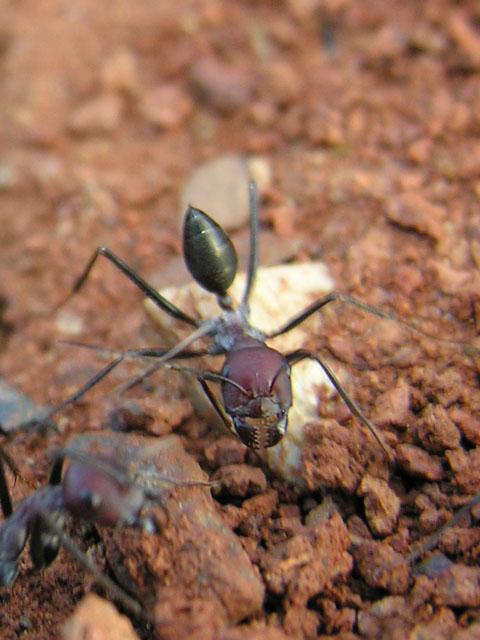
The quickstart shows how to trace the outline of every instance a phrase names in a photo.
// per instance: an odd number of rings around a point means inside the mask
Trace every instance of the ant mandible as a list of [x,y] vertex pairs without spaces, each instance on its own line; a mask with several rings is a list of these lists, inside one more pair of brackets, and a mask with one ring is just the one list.
[[[47,421],[59,410],[77,400],[124,360],[128,358],[154,358],[156,362],[129,386],[136,384],[161,367],[168,367],[190,372],[198,379],[205,393],[226,427],[250,448],[259,449],[271,447],[279,442],[287,431],[289,410],[292,404],[291,367],[305,359],[315,360],[324,371],[352,413],[366,425],[380,445],[389,461],[393,461],[392,454],[375,427],[349,395],[328,365],[315,353],[300,348],[284,354],[264,344],[268,340],[289,332],[331,302],[341,300],[383,318],[396,319],[391,314],[380,311],[342,293],[334,291],[316,301],[289,320],[279,330],[266,334],[249,323],[249,299],[255,280],[258,262],[258,198],[256,185],[252,180],[249,184],[250,246],[246,286],[240,303],[235,307],[227,292],[237,273],[237,253],[228,235],[216,222],[200,209],[189,206],[185,215],[183,230],[183,254],[186,265],[194,280],[204,289],[216,295],[221,312],[219,316],[202,320],[197,320],[181,310],[158,292],[112,251],[105,247],[97,248],[70,293],[57,309],[81,289],[99,256],[104,256],[129,279],[158,307],[171,316],[193,327],[194,331],[186,338],[171,348],[132,349],[122,352],[104,350],[118,354],[116,358],[94,376],[75,393],[51,410],[42,420]],[[197,358],[208,354],[225,356],[225,361],[220,373],[175,364],[172,360]],[[194,351],[187,348],[204,335],[212,340],[207,349]],[[208,382],[220,383],[222,403],[218,401]]]

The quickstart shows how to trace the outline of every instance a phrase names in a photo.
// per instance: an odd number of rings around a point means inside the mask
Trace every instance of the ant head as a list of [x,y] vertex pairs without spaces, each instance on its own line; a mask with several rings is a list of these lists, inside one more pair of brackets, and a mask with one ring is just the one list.
[[89,463],[72,459],[64,475],[62,484],[63,498],[65,506],[72,515],[105,526],[112,527],[137,524],[137,517],[145,499],[144,493],[139,486],[123,482],[114,474],[115,470],[112,466],[112,472],[104,468],[96,462]]
[[183,252],[186,265],[190,273],[197,283],[205,289],[221,297],[225,296],[236,275],[238,258],[234,246],[225,231],[210,217],[199,209],[189,206],[185,215],[183,230]]
[[268,448],[278,443],[286,432],[289,410],[292,404],[292,397],[290,377],[290,367],[285,357],[279,352],[252,338],[243,338],[239,340],[227,356],[222,373],[226,380],[222,384],[222,393],[225,410],[232,420],[231,428],[244,444],[251,448]]

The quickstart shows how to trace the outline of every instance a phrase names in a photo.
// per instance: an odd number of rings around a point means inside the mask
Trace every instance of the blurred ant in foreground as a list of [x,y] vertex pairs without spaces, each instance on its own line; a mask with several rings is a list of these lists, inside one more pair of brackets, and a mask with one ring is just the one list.
[[[159,498],[134,481],[124,469],[103,457],[94,457],[67,448],[54,451],[55,458],[48,484],[32,493],[22,500],[14,512],[11,503],[8,488],[2,486],[2,508],[5,519],[0,525],[0,586],[6,586],[14,582],[18,573],[18,559],[30,537],[30,555],[34,566],[38,571],[51,564],[57,556],[61,544],[87,569],[94,574],[97,581],[121,601],[123,605],[136,614],[140,614],[141,606],[97,568],[62,530],[67,515],[106,527],[138,527],[148,532],[156,531],[152,518],[140,516],[140,512],[145,503]],[[70,458],[70,462],[62,478],[62,468],[66,457]]]
[[[60,448],[52,451],[55,459],[47,485],[33,492],[21,501],[14,512],[2,467],[0,471],[4,483],[0,488],[1,505],[5,519],[0,525],[0,586],[7,586],[14,582],[18,574],[18,559],[30,537],[30,555],[35,569],[40,570],[50,565],[57,556],[60,545],[64,546],[78,562],[94,575],[97,582],[119,600],[125,608],[138,615],[142,612],[141,606],[96,566],[62,530],[67,516],[110,528],[137,527],[150,534],[157,530],[152,517],[141,515],[143,507],[149,502],[161,503],[160,495],[148,489],[110,457],[85,453],[74,448]],[[159,481],[182,486],[211,486],[211,482],[195,481],[176,481],[161,475],[149,475],[149,481]],[[62,476],[65,458],[71,459]]]
[[[81,289],[99,256],[104,256],[142,291],[158,307],[171,316],[193,327],[193,333],[171,348],[132,349],[123,352],[107,349],[102,350],[118,356],[75,393],[50,411],[43,421],[48,419],[60,409],[77,400],[124,360],[132,358],[155,358],[155,363],[125,388],[130,388],[161,367],[173,368],[191,373],[198,379],[205,393],[226,427],[247,446],[256,449],[271,447],[279,442],[287,430],[289,410],[292,404],[291,367],[305,359],[315,360],[324,371],[352,413],[366,425],[380,445],[389,461],[393,462],[393,456],[375,427],[349,395],[328,365],[317,354],[301,349],[283,354],[267,346],[264,341],[289,332],[331,302],[340,300],[382,318],[397,321],[424,335],[421,330],[387,312],[380,311],[345,294],[335,291],[312,303],[277,330],[267,334],[252,326],[249,321],[249,299],[256,277],[258,258],[258,200],[256,183],[249,182],[250,235],[250,251],[245,291],[238,306],[234,307],[228,291],[237,273],[237,256],[234,246],[225,231],[202,210],[189,206],[185,215],[183,230],[183,255],[187,268],[194,279],[203,289],[216,295],[222,313],[216,317],[199,321],[184,312],[165,298],[108,248],[102,246],[96,250],[68,296],[57,309]],[[225,355],[224,365],[219,373],[180,365],[173,360],[196,358],[206,355]],[[207,349],[192,351],[187,348],[198,339],[208,336],[212,341]],[[208,382],[220,383],[222,403],[218,401]],[[101,347],[92,347],[102,352]]]

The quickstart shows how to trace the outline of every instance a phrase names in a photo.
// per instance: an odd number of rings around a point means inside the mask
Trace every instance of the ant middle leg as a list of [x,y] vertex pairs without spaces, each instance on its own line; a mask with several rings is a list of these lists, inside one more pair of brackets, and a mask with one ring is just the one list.
[[[123,362],[129,359],[139,359],[148,360],[152,358],[162,358],[171,351],[167,348],[147,348],[131,349],[123,352],[119,350],[109,349],[99,346],[69,341],[65,343],[90,349],[112,355],[117,353],[117,357],[100,370],[76,391],[63,401],[50,409],[40,421],[40,425],[46,423],[61,410],[76,402],[108,375],[116,367]],[[200,357],[206,355],[206,351],[191,351],[183,350],[174,357],[181,359]],[[134,380],[131,384],[132,387],[141,382],[145,378],[152,373],[148,371]],[[130,388],[127,384],[123,390]],[[163,361],[158,365],[163,366]]]

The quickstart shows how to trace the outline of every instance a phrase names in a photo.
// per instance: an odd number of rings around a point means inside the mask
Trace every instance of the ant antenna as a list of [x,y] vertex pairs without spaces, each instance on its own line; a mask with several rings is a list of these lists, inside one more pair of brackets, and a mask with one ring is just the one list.
[[250,224],[250,245],[248,269],[246,286],[240,306],[248,308],[248,300],[255,281],[258,264],[258,227],[259,223],[258,218],[258,191],[256,183],[252,179],[249,183],[249,202]]

